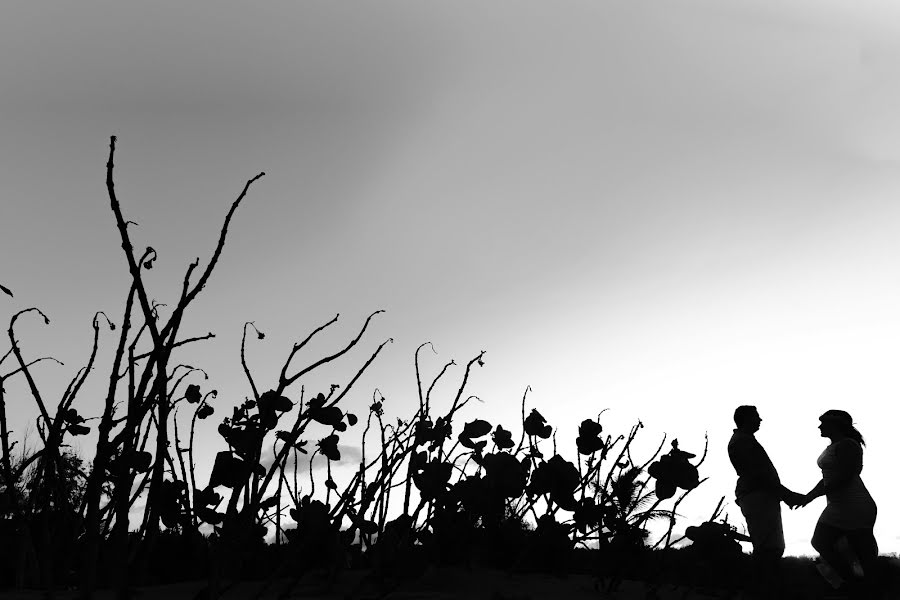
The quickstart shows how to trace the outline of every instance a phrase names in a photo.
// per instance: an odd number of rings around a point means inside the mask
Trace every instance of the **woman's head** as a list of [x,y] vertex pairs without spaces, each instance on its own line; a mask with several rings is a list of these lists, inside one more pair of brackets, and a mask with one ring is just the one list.
[[832,409],[827,411],[820,416],[820,430],[823,436],[831,438],[838,436],[848,437],[855,440],[861,445],[865,445],[862,435],[855,427],[851,415],[843,410]]

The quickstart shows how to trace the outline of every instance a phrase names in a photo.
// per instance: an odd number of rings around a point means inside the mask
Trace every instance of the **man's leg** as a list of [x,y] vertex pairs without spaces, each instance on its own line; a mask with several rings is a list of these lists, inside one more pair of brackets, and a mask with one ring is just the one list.
[[766,597],[776,598],[782,585],[780,563],[785,547],[781,514],[780,500],[773,494],[764,492],[755,492],[743,497],[739,505],[747,523],[748,533],[753,546],[752,560],[755,574],[755,588]]

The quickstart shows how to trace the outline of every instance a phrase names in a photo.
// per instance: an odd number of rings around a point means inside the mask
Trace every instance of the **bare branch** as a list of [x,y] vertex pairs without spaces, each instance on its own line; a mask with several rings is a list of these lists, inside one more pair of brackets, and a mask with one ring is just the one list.
[[[44,402],[33,378],[22,356],[14,335],[14,328],[16,320],[22,315],[29,312],[34,311],[41,315],[44,319],[45,324],[49,324],[49,318],[35,306],[18,312],[11,318],[8,330],[8,335],[11,342],[13,352],[17,359],[21,369],[25,376],[31,392],[37,403],[45,423],[49,426],[52,422]],[[46,442],[41,429],[38,429],[43,441]]]
[[[184,296],[179,304],[179,308],[182,309],[190,303],[205,286],[212,272],[218,261],[224,246],[229,224],[236,210],[244,198],[251,185],[266,174],[261,172],[249,180],[248,180],[238,197],[233,203],[225,218],[224,222],[221,228],[218,242],[208,265],[193,289]],[[185,280],[186,286],[191,272],[198,262],[197,260],[188,270]],[[163,330],[164,335],[169,331],[173,324],[171,320]]]
[[282,378],[279,384],[279,393],[303,375],[322,365],[330,362],[338,358],[347,352],[356,345],[363,335],[373,317],[378,314],[384,312],[384,310],[377,310],[369,315],[358,334],[346,347],[334,354],[323,358],[288,378]]
[[455,366],[456,364],[454,360],[450,360],[449,362],[445,364],[443,368],[433,380],[428,389],[425,396],[425,410],[423,414],[426,415],[430,412],[430,401],[431,393],[438,381],[446,372],[450,366]]
[[330,402],[327,406],[334,406],[342,399],[343,399],[363,373],[371,364],[386,345],[393,342],[393,338],[389,338],[381,343],[375,351],[366,362],[358,371],[337,397]]
[[[64,366],[64,363],[53,357],[42,357],[34,360],[30,362],[25,365],[26,367],[30,367],[40,362],[47,360],[53,361],[62,366]],[[22,367],[20,367],[0,377],[0,381],[7,379],[16,374],[23,371]]]
[[113,212],[122,242],[122,247],[126,257],[142,310],[153,340],[154,348],[159,347],[161,338],[154,319],[153,312],[142,279],[139,265],[134,256],[134,250],[127,229],[127,225],[122,213],[119,201],[116,196],[113,176],[116,136],[110,136],[110,148],[107,166],[107,174],[106,181],[110,205]]
[[437,354],[432,342],[423,342],[416,350],[414,354],[414,364],[415,368],[419,401],[420,411],[424,412],[424,400],[420,373],[419,360],[419,352],[423,347],[427,345],[431,346],[433,353]]
[[[210,339],[216,337],[214,333],[210,332],[204,335],[185,339],[172,344],[172,349],[182,346],[189,343]],[[153,351],[133,356],[132,362],[144,359],[150,357],[153,353]],[[123,373],[120,377],[124,377]]]
[[257,333],[257,334],[261,340],[263,336],[251,321],[244,324],[242,338],[240,355],[241,357],[241,363],[245,374],[249,382],[254,395],[254,399],[258,401],[260,397],[259,393],[249,369],[246,360],[245,353],[245,349],[247,330],[248,325],[253,326]]

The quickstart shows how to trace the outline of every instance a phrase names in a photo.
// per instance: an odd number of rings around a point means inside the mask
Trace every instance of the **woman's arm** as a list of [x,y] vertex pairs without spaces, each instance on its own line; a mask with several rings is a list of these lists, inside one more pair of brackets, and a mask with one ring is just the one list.
[[826,492],[826,488],[825,483],[823,478],[804,496],[805,500],[804,505],[807,504],[814,499],[823,496]]

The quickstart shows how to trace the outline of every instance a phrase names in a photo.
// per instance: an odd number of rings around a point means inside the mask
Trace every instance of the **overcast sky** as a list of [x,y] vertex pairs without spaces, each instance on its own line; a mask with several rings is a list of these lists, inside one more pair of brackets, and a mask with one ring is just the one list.
[[[211,375],[203,387],[219,389],[217,420],[250,393],[238,363],[241,326],[250,319],[268,336],[247,351],[260,387],[270,388],[291,343],[340,312],[342,318],[305,360],[342,347],[372,310],[384,309],[354,353],[312,386],[345,382],[380,342],[394,338],[347,404],[363,415],[376,387],[386,395],[388,416],[409,417],[417,404],[412,357],[418,344],[431,340],[438,354],[422,353],[426,378],[452,358],[461,365],[485,349],[485,366],[474,373],[468,389],[484,401],[466,412],[518,430],[519,401],[530,384],[529,402],[559,428],[562,453],[573,459],[576,423],[609,407],[603,422],[612,433],[642,418],[650,446],[666,431],[698,455],[709,431],[710,455],[702,470],[709,478],[684,510],[691,518],[706,519],[721,494],[732,500],[735,478],[725,453],[735,405],[756,403],[765,421],[759,434],[788,486],[806,493],[819,477],[817,416],[830,407],[849,410],[868,441],[864,478],[881,509],[875,533],[883,551],[900,551],[900,513],[894,513],[900,310],[900,111],[900,10],[894,2],[680,0],[669,2],[415,2],[153,3],[140,10],[114,2],[10,3],[0,24],[0,280],[16,297],[0,297],[7,314],[36,304],[53,320],[23,319],[17,331],[28,356],[53,354],[67,366],[42,365],[37,374],[46,395],[56,398],[89,351],[92,314],[101,309],[119,323],[129,279],[104,187],[109,135],[119,136],[115,182],[137,248],[153,245],[160,256],[146,278],[154,299],[175,304],[184,270],[193,258],[209,259],[225,212],[248,178],[264,170],[234,219],[221,263],[185,321],[184,335],[218,334],[177,357]],[[789,554],[813,553],[808,541],[823,501],[784,516]],[[17,431],[23,432],[36,411],[24,391],[11,384]],[[106,366],[81,400],[82,414],[98,414]],[[208,457],[224,447],[211,420],[201,436]],[[462,371],[452,371],[436,405],[446,407]],[[115,336],[101,340],[108,362]],[[743,523],[733,502],[728,509],[732,522]]]

